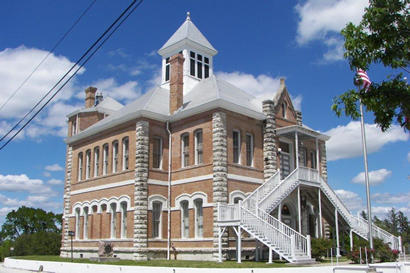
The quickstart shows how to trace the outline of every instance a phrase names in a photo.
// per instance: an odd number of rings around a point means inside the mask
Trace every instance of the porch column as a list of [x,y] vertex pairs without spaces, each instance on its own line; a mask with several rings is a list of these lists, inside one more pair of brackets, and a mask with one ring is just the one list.
[[318,140],[319,139],[315,138],[316,154],[316,168],[319,174],[320,174],[319,161],[319,149]]
[[319,235],[321,239],[323,236],[322,218],[321,201],[321,191],[319,187],[318,190],[318,198],[319,214]]
[[353,232],[351,228],[350,232],[349,236],[350,234],[350,251],[353,251]]
[[298,134],[299,133],[295,132],[295,152],[296,164],[296,168],[300,167],[299,166],[299,155],[298,140]]
[[237,234],[238,238],[238,242],[237,246],[238,244],[237,259],[237,263],[241,263],[241,226],[238,226],[238,230]]
[[278,219],[280,223],[281,221],[281,212],[282,204],[280,201],[278,208]]
[[301,205],[300,190],[300,186],[298,186],[297,194],[298,200],[298,230],[300,234],[302,232],[301,225]]
[[222,263],[222,228],[220,227],[218,227],[218,262]]
[[268,264],[271,264],[272,263],[272,259],[273,253],[271,252],[273,252],[271,247],[269,247],[269,257]]
[[335,218],[336,234],[336,257],[340,257],[340,251],[339,238],[339,234],[338,219],[338,215],[337,208],[335,208]]

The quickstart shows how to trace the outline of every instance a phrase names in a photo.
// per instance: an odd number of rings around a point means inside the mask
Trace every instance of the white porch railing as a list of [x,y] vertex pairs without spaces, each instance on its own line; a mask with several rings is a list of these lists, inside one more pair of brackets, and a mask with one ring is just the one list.
[[301,180],[309,182],[318,183],[320,183],[320,177],[319,173],[317,169],[315,169],[304,167],[299,167],[298,170],[298,179]]
[[240,220],[239,204],[224,204],[218,203],[218,222],[239,222]]

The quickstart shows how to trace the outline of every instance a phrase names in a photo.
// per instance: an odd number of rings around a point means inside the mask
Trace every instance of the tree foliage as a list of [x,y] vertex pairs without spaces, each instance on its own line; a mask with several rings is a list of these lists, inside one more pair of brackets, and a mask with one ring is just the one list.
[[392,74],[387,76],[381,83],[373,82],[368,91],[352,89],[335,98],[332,108],[339,117],[342,113],[355,119],[360,118],[359,107],[360,100],[366,108],[374,113],[376,123],[385,131],[395,122],[404,128],[410,131],[410,89],[405,76],[409,74],[410,44],[409,40],[410,34],[409,0],[371,0],[359,25],[349,23],[341,32],[345,39],[345,57],[349,62],[351,70],[355,72],[358,67],[368,71],[371,64],[381,64],[388,68],[392,69]]
[[8,239],[13,240],[24,234],[31,234],[39,232],[50,232],[59,233],[60,231],[62,220],[62,214],[55,214],[52,212],[47,212],[41,209],[37,208],[38,209],[21,206],[18,210],[14,210],[7,214],[5,222],[2,226],[0,235],[2,240]]

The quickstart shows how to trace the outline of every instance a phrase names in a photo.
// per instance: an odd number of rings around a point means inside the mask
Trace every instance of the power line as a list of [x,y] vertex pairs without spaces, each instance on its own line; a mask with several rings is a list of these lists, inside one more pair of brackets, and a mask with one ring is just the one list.
[[23,81],[17,88],[8,98],[0,107],[0,112],[9,102],[20,90],[45,61],[55,50],[63,41],[74,28],[81,20],[90,9],[95,4],[96,0],[93,0],[77,19],[71,26],[63,35],[57,42],[53,47],[40,62],[33,70]]
[[[133,1],[121,14],[106,30],[81,57],[59,81],[48,91],[46,95],[42,97],[40,101],[32,108],[26,116],[22,119],[11,129],[9,131],[0,141],[4,139],[8,135],[21,123],[23,119],[37,107],[51,92],[76,66],[77,68],[73,73],[54,93],[34,114],[23,126],[8,139],[6,143],[1,146],[0,149],[1,150],[6,146],[28,125],[47,105],[65,86],[77,73],[94,55],[102,46],[116,31],[123,23],[135,10],[144,0],[139,0],[135,6],[136,0]],[[87,56],[90,51],[92,53],[80,64],[81,61]],[[102,41],[96,48],[96,46],[102,39]],[[126,15],[123,19],[122,17],[126,14]],[[111,30],[114,26],[114,28],[111,32]],[[128,15],[126,13],[129,11]],[[107,35],[107,37],[103,37]]]

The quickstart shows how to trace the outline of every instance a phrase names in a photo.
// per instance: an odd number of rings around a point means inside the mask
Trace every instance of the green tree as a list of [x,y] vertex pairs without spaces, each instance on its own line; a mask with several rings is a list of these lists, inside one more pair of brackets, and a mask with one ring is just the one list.
[[409,0],[369,0],[369,6],[365,11],[361,22],[357,26],[352,23],[347,24],[341,32],[345,39],[345,57],[349,62],[351,70],[355,72],[358,67],[368,71],[371,64],[382,64],[386,67],[392,69],[392,74],[387,76],[381,83],[373,82],[368,91],[352,89],[335,98],[332,108],[339,117],[342,113],[356,120],[360,117],[359,108],[359,100],[370,111],[374,113],[376,123],[385,131],[395,122],[410,131],[410,89],[406,78],[403,73],[409,74],[409,68],[410,44],[409,40],[410,34]]
[[60,233],[61,224],[62,220],[62,214],[55,214],[52,212],[47,212],[41,209],[37,208],[38,209],[21,206],[18,210],[14,210],[7,214],[5,222],[2,226],[0,236],[2,240],[8,239],[13,240],[24,234],[31,234],[39,232],[49,232]]

